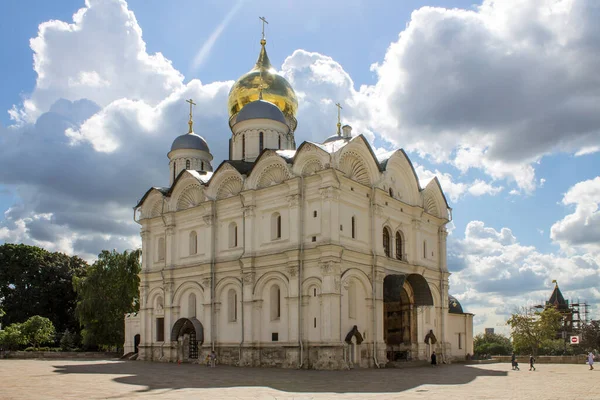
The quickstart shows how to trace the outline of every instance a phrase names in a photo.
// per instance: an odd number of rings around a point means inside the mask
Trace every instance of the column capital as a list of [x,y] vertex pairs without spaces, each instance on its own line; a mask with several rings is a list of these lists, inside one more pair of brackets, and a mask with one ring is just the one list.
[[244,284],[249,285],[253,285],[255,282],[255,276],[256,276],[255,272],[247,272],[242,274],[242,279]]
[[338,275],[341,273],[341,269],[340,262],[334,261],[326,261],[324,262],[320,262],[319,264],[322,276],[326,276]]

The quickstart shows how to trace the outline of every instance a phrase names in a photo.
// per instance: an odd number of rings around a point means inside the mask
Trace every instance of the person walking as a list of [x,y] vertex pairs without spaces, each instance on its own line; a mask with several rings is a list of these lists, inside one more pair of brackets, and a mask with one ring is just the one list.
[[588,354],[588,358],[589,370],[593,370],[594,356],[593,352],[591,352]]
[[516,359],[516,354],[514,353],[512,353],[511,361],[512,365],[512,369],[515,370],[519,370],[518,363]]
[[530,367],[529,371],[531,371],[533,369],[534,372],[536,369],[534,365],[535,361],[535,357],[534,359],[533,355],[530,355],[529,361],[530,365]]
[[437,357],[435,351],[433,351],[431,355],[431,364],[434,368],[437,364]]

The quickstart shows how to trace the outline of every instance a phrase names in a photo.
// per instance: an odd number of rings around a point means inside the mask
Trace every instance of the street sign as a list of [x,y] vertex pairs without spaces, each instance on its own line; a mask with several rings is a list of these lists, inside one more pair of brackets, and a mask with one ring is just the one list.
[[570,339],[570,344],[572,345],[579,344],[580,342],[580,337],[578,336],[571,336]]

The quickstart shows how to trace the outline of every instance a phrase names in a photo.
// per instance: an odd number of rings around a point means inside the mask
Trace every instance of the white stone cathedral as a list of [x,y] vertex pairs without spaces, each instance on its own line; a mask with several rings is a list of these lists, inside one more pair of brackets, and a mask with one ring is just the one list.
[[189,132],[176,138],[169,153],[170,186],[150,188],[136,206],[137,222],[141,225],[142,263],[139,313],[125,315],[125,352],[136,352],[139,360],[202,362],[214,349],[219,363],[243,366],[278,366],[290,368],[334,369],[380,367],[404,360],[427,360],[435,349],[440,362],[463,358],[473,353],[472,314],[467,314],[449,293],[446,254],[447,224],[451,219],[451,210],[436,178],[422,189],[409,159],[402,149],[377,156],[363,135],[352,136],[351,127],[338,124],[337,133],[321,143],[305,142],[295,147],[297,99],[292,86],[270,66],[263,38],[256,66],[233,85],[228,102],[231,132],[228,158],[213,171],[212,156],[205,140],[194,132],[190,113]]

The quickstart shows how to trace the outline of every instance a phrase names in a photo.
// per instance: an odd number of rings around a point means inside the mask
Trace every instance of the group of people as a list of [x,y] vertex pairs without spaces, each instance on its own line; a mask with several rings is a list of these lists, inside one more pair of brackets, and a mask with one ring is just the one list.
[[[518,363],[516,359],[516,355],[517,354],[513,353],[511,359],[512,369],[515,370],[520,370]],[[535,359],[532,354],[531,356],[530,354],[529,363],[530,367],[529,371],[534,371],[536,370],[535,365]]]

